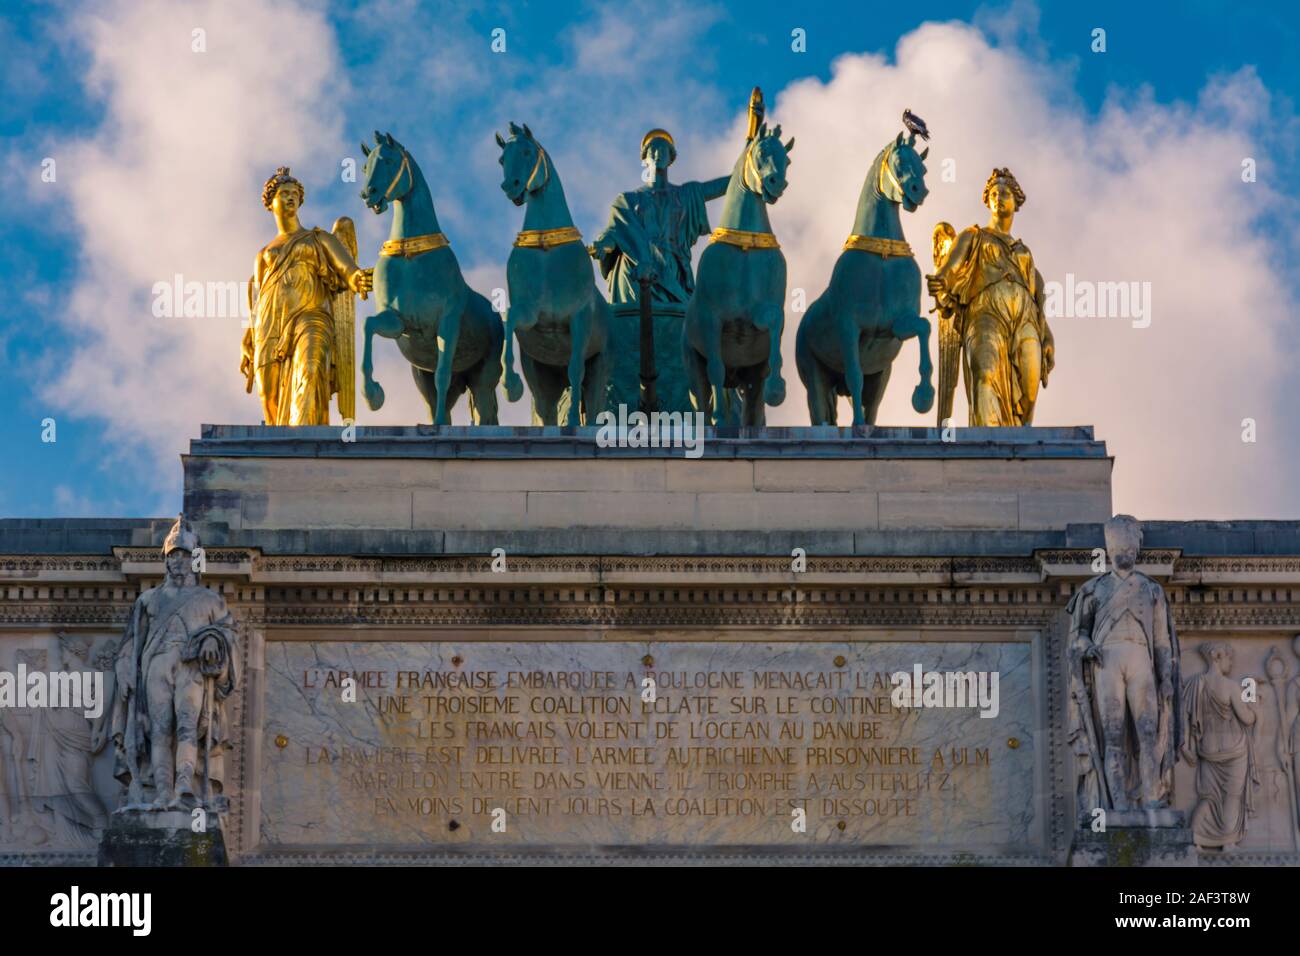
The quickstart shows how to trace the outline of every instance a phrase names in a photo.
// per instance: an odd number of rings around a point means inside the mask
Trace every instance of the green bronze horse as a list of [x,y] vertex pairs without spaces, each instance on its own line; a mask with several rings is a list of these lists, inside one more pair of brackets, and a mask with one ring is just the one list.
[[450,425],[450,412],[461,395],[468,390],[472,417],[475,424],[495,425],[499,421],[496,388],[501,376],[501,356],[504,339],[503,323],[484,296],[467,287],[456,258],[439,227],[429,188],[421,170],[407,150],[390,135],[375,132],[375,148],[360,144],[366,159],[361,197],[376,214],[382,214],[392,202],[394,211],[389,240],[384,244],[373,275],[378,311],[366,320],[362,368],[366,400],[373,411],[384,404],[384,390],[373,377],[372,346],[374,335],[395,339],[401,352],[410,363],[415,383],[428,404],[434,425]]
[[805,387],[812,425],[836,425],[838,395],[850,397],[854,426],[875,423],[893,362],[906,338],[917,337],[920,350],[920,381],[912,393],[912,405],[918,413],[929,411],[934,401],[929,350],[930,322],[920,315],[921,272],[903,236],[899,206],[914,212],[927,196],[924,161],[929,149],[919,153],[914,149],[915,131],[905,139],[902,132],[874,158],[862,188],[853,230],[833,270],[828,288],[806,311],[796,333],[796,368]]
[[563,400],[568,402],[566,425],[591,424],[606,407],[612,355],[606,350],[611,320],[610,306],[596,286],[592,262],[570,215],[561,182],[549,156],[527,127],[511,123],[509,141],[496,134],[503,171],[502,190],[517,205],[526,205],[522,231],[517,236],[506,267],[509,296],[505,335],[506,394],[512,403],[522,398],[522,383],[514,369],[514,339],[518,339],[522,369],[533,397],[534,419],[544,425],[557,425]]
[[734,166],[726,192],[720,221],[700,259],[695,292],[687,304],[683,328],[684,361],[695,407],[706,414],[713,425],[733,422],[728,389],[738,388],[742,406],[739,424],[751,427],[765,424],[765,405],[780,406],[786,393],[781,371],[780,343],[784,321],[786,262],[773,234],[766,206],[776,202],[787,187],[786,172],[794,139],[782,145],[779,126],[770,132],[764,123],[754,131]]

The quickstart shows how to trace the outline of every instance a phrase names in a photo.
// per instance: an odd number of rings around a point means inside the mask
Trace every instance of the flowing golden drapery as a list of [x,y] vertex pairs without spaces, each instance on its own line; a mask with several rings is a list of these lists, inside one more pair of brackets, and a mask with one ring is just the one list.
[[[1032,408],[1028,408],[1022,389],[1026,344],[1032,343],[1029,352],[1041,369],[1044,343],[1051,337],[1040,308],[1044,283],[1024,242],[977,225],[966,230],[965,254],[960,261],[949,261],[942,271],[945,291],[940,304],[953,310],[955,331],[961,336],[963,372],[972,426],[1009,426],[1029,424]],[[1036,384],[1038,368],[1033,375]]]
[[267,425],[328,425],[330,397],[337,389],[335,362],[336,347],[332,295],[344,289],[321,245],[323,230],[311,229],[292,237],[281,246],[275,263],[264,273],[258,292],[255,326],[253,331],[254,367]]

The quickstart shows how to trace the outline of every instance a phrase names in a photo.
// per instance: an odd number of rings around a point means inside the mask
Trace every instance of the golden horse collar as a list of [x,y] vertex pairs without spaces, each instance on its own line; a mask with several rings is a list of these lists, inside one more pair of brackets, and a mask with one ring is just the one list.
[[553,247],[581,241],[581,233],[575,225],[561,228],[537,230],[523,230],[518,233],[513,245],[518,248],[539,248],[543,250]]
[[712,232],[710,243],[719,242],[735,246],[746,251],[756,249],[779,249],[779,244],[774,234],[770,232],[755,232],[719,227]]
[[907,241],[903,240],[852,234],[847,239],[844,245],[844,249],[855,249],[869,252],[879,255],[884,258],[897,257],[912,257],[914,252]]
[[386,240],[381,247],[380,256],[410,258],[432,250],[449,246],[449,241],[442,232],[397,239]]

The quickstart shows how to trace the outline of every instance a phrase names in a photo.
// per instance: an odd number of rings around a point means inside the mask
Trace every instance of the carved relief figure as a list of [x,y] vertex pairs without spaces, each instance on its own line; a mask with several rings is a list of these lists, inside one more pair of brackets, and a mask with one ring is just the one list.
[[1187,732],[1183,753],[1187,762],[1196,768],[1197,801],[1189,821],[1197,847],[1229,849],[1240,843],[1246,833],[1248,819],[1254,810],[1253,790],[1260,784],[1255,761],[1253,726],[1257,718],[1255,705],[1243,701],[1242,686],[1231,678],[1233,651],[1228,642],[1206,642],[1199,648],[1206,662],[1207,670],[1188,681],[1183,694]]
[[11,842],[10,825],[14,798],[17,794],[11,793],[11,786],[8,779],[14,762],[12,738],[6,729],[4,711],[0,709],[0,847]]
[[[36,711],[36,757],[33,768],[33,789],[37,805],[47,816],[54,842],[60,846],[90,850],[97,845],[98,834],[107,823],[107,809],[94,787],[92,771],[94,756],[103,751],[109,710],[105,706],[97,718],[86,718],[84,706],[45,707]],[[84,636],[58,636],[62,670],[66,672],[87,671],[92,642]]]
[[1256,818],[1251,826],[1249,844],[1278,850],[1300,849],[1300,831],[1297,827],[1291,732],[1291,723],[1287,709],[1287,663],[1277,649],[1272,647],[1265,661],[1265,677],[1257,681],[1257,721],[1252,729],[1260,788],[1256,808]]
[[1078,811],[1083,814],[1094,808],[1129,810],[1167,807],[1172,797],[1174,767],[1182,737],[1178,642],[1163,587],[1135,568],[1141,541],[1140,525],[1132,516],[1116,515],[1105,524],[1105,542],[1112,570],[1085,583],[1066,605],[1071,618],[1068,646],[1070,689],[1068,738],[1076,758]]
[[[37,801],[35,773],[39,750],[39,707],[0,708],[0,813],[0,843],[21,848],[36,848],[48,843],[51,829]],[[48,653],[41,649],[17,649],[15,653],[14,666],[24,665],[28,671],[48,671]]]
[[[1293,806],[1295,810],[1294,824],[1300,832],[1300,673],[1289,684],[1285,697],[1286,715],[1284,725],[1288,743],[1288,749],[1291,756],[1291,777],[1293,788]],[[1292,646],[1296,656],[1300,658],[1300,634],[1294,638]],[[1300,833],[1296,840],[1300,844]]]

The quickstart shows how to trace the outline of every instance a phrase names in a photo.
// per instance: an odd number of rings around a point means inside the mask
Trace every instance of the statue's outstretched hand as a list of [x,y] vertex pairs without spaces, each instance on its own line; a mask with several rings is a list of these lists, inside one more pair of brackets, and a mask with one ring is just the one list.
[[363,300],[367,299],[368,294],[373,288],[373,268],[369,269],[359,269],[351,275],[349,285],[352,291],[360,295]]

